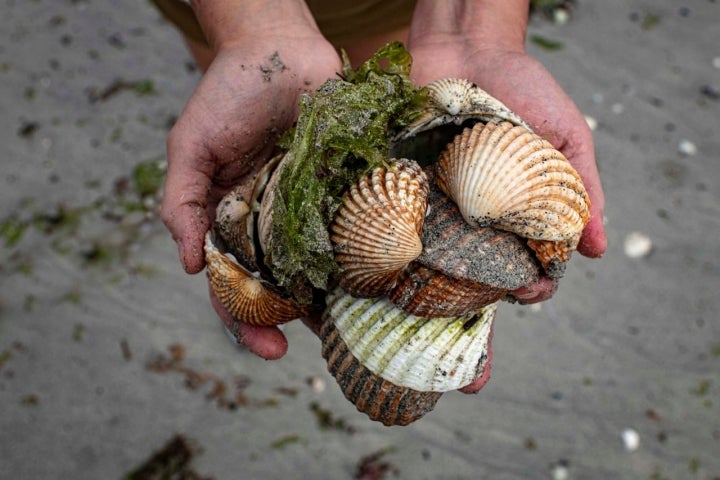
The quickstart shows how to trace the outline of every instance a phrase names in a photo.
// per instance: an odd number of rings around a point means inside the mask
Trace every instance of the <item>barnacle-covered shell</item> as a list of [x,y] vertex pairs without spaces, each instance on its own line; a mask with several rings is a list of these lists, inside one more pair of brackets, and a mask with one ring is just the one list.
[[441,155],[438,164],[437,181],[442,190],[456,202],[464,218],[471,223],[490,226],[510,231],[528,239],[559,241],[571,238],[581,231],[589,219],[589,199],[579,175],[563,155],[546,140],[524,128],[508,122],[478,124],[471,129],[464,129]]
[[347,291],[357,296],[370,297],[386,293],[395,283],[398,275],[407,264],[419,256],[422,250],[421,233],[427,205],[428,182],[425,174],[417,163],[410,160],[401,159],[392,162],[391,166],[377,168],[354,184],[345,195],[330,228],[335,254],[335,259],[339,266],[338,280],[341,286]]
[[454,124],[459,125],[470,119],[486,122],[491,121],[508,121],[516,125],[522,125],[530,129],[526,123],[501,102],[468,80],[456,78],[448,78],[432,82],[425,86],[428,93],[428,99],[427,103],[416,119],[395,136],[395,140],[400,140],[415,136],[420,132],[432,129],[442,125]]
[[507,294],[508,290],[485,285],[469,280],[453,278],[426,267],[416,262],[412,262],[401,274],[396,285],[389,293],[388,297],[390,301],[403,310],[416,316],[433,318],[438,317],[463,316],[479,310],[485,306],[498,301]]
[[[467,280],[491,287],[504,290],[512,290],[534,283],[538,279],[539,269],[532,253],[525,245],[524,241],[514,234],[489,227],[483,227],[472,225],[465,221],[456,204],[440,191],[436,184],[432,182],[429,198],[429,207],[423,230],[423,253],[418,257],[417,262],[458,280]],[[434,178],[430,171],[430,179]]]
[[248,270],[220,251],[213,242],[212,233],[208,232],[205,239],[205,256],[207,267],[207,273],[211,287],[220,302],[232,316],[241,321],[253,325],[266,326],[282,324],[294,319],[310,315],[310,308],[299,305],[294,301],[281,295],[272,285],[254,275]]
[[350,352],[365,368],[395,385],[423,392],[442,392],[461,388],[471,383],[482,373],[486,362],[489,338],[497,304],[489,305],[475,312],[469,312],[462,316],[431,319],[412,315],[395,306],[385,297],[369,299],[357,298],[337,288],[327,298],[326,321],[332,321]]

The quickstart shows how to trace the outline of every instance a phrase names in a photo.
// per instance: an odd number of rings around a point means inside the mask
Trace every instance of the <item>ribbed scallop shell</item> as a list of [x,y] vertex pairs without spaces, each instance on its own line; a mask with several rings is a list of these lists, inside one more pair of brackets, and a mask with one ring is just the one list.
[[442,392],[423,392],[395,385],[373,373],[362,364],[349,350],[332,320],[326,316],[320,332],[322,343],[322,356],[326,359],[329,371],[337,381],[346,398],[352,402],[358,410],[366,414],[370,419],[382,422],[385,426],[400,425],[407,425],[417,420],[433,409],[438,400],[442,396]]
[[353,185],[344,196],[330,229],[336,260],[339,266],[338,281],[345,290],[357,296],[370,297],[384,294],[393,286],[398,275],[407,264],[419,256],[422,250],[421,234],[426,208],[428,185],[426,175],[415,161],[400,159],[388,167],[379,167]]
[[559,241],[571,238],[581,231],[589,219],[589,199],[579,175],[563,155],[546,140],[524,128],[508,122],[478,124],[458,135],[438,159],[437,183],[444,192],[456,202],[464,218],[471,223],[507,230],[529,239]]
[[470,312],[478,311],[485,306],[499,301],[509,290],[487,286],[473,281],[452,278],[413,261],[401,274],[396,285],[390,292],[388,296],[389,300],[404,311],[416,316],[432,318],[440,317],[463,316]]
[[252,325],[265,326],[282,324],[297,318],[308,316],[310,312],[310,308],[302,306],[278,293],[266,282],[257,277],[218,249],[213,242],[211,232],[207,232],[205,240],[205,258],[207,266],[207,273],[211,287],[220,302],[232,316],[241,321]]
[[453,78],[447,78],[432,82],[425,86],[428,93],[428,100],[427,104],[418,117],[395,137],[395,141],[415,136],[420,132],[432,129],[442,125],[454,124],[459,125],[468,119],[472,119],[485,122],[492,121],[507,121],[530,128],[524,121],[501,102],[473,83],[465,79]]
[[405,387],[422,392],[442,392],[461,388],[471,383],[482,373],[486,362],[489,338],[497,304],[491,304],[476,312],[469,312],[463,316],[431,319],[412,315],[395,306],[385,297],[370,299],[357,298],[337,288],[327,298],[327,306],[324,315],[333,322],[351,353],[366,369],[397,386]]
[[580,233],[570,239],[562,241],[528,240],[528,245],[535,253],[536,257],[541,264],[546,273],[552,278],[558,278],[562,277],[565,271],[566,264],[569,260],[571,252],[575,250],[579,242],[580,237]]

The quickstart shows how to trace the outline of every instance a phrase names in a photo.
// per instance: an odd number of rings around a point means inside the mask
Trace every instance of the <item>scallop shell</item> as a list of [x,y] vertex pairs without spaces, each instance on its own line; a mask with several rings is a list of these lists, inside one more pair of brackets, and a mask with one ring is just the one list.
[[326,318],[319,333],[323,343],[322,356],[326,359],[329,371],[337,381],[346,398],[352,402],[358,410],[366,414],[370,419],[382,422],[385,426],[400,425],[407,425],[417,420],[433,409],[438,400],[442,396],[442,392],[423,392],[395,385],[374,374],[352,355],[332,320]]
[[579,175],[563,155],[546,140],[524,128],[507,122],[479,124],[457,136],[439,158],[437,182],[441,189],[456,202],[464,218],[470,223],[507,230],[529,239],[557,241],[567,240],[578,234],[589,220],[589,199]]
[[570,258],[571,252],[575,250],[579,242],[580,237],[579,233],[569,240],[559,241],[533,240],[528,240],[528,246],[534,251],[536,256],[546,273],[552,278],[558,279],[564,275],[566,265]]
[[391,167],[379,167],[353,185],[346,194],[330,228],[335,254],[335,259],[339,266],[338,281],[345,290],[357,296],[370,297],[385,294],[395,283],[398,275],[407,264],[419,256],[422,250],[421,234],[426,208],[428,185],[426,175],[415,161],[399,159]]
[[463,316],[431,319],[412,315],[395,306],[385,297],[369,299],[357,298],[337,288],[327,298],[326,318],[334,323],[351,354],[366,368],[374,374],[395,385],[422,392],[441,392],[462,388],[480,376],[486,363],[490,332],[496,309],[495,303]]
[[423,131],[430,130],[442,125],[454,124],[459,125],[470,119],[484,122],[495,121],[508,121],[516,125],[521,125],[531,129],[524,121],[501,102],[473,83],[465,79],[453,78],[447,78],[432,82],[425,86],[428,93],[428,102],[418,117],[405,128],[395,137],[396,141],[412,137]]
[[429,207],[422,234],[423,252],[418,258],[417,262],[459,280],[467,280],[490,287],[505,290],[512,290],[535,283],[539,276],[539,269],[533,254],[522,239],[512,233],[488,227],[481,227],[467,223],[461,214],[456,204],[443,193],[432,180],[434,176],[429,172],[432,184],[428,201]]
[[282,324],[294,319],[309,316],[312,310],[308,307],[302,306],[280,294],[267,282],[255,276],[248,270],[220,251],[213,242],[212,233],[208,232],[205,239],[205,256],[209,281],[214,292],[220,302],[234,318],[245,323],[258,326],[268,326]]
[[389,300],[403,310],[414,315],[432,318],[439,317],[462,316],[470,312],[478,311],[485,306],[498,301],[504,297],[509,290],[487,286],[473,281],[453,278],[426,267],[414,261],[401,274],[397,283],[388,296]]

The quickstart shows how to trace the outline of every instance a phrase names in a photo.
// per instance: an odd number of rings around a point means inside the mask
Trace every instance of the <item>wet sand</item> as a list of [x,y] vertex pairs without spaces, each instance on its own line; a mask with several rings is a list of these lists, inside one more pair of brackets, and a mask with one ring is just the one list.
[[[492,380],[478,395],[445,394],[434,411],[410,427],[387,428],[354,411],[326,370],[318,340],[298,322],[287,327],[290,352],[280,361],[266,362],[231,344],[208,303],[205,276],[182,273],[173,242],[153,212],[156,181],[164,160],[165,135],[199,79],[177,35],[146,2],[121,7],[105,2],[4,1],[0,40],[0,109],[2,122],[0,198],[0,479],[120,479],[180,434],[194,450],[187,469],[215,479],[247,478],[608,479],[712,479],[720,477],[720,344],[719,300],[720,144],[720,5],[713,1],[580,1],[569,22],[561,26],[537,17],[530,26],[528,47],[551,71],[595,126],[596,153],[607,196],[608,253],[601,261],[574,257],[555,297],[539,306],[501,305],[495,325]],[[625,241],[632,232],[640,232],[652,241],[650,254],[628,257]],[[173,452],[182,456],[187,445],[176,441]]]

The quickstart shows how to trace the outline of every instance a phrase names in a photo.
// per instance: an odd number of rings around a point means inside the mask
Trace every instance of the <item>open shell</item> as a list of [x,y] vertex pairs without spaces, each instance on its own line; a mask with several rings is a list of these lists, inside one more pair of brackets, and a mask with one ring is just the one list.
[[419,256],[422,250],[421,234],[427,203],[428,185],[426,175],[415,161],[402,159],[395,162],[389,167],[379,167],[353,185],[345,195],[331,227],[331,236],[339,269],[338,279],[340,284],[346,291],[361,297],[370,297],[385,294],[395,283],[398,275],[407,264]]
[[281,295],[272,285],[256,276],[218,249],[212,239],[212,232],[207,232],[205,240],[205,256],[207,267],[207,273],[211,287],[220,302],[235,319],[246,323],[258,326],[268,326],[282,324],[294,319],[308,316],[311,312],[310,308],[298,304],[294,301]]
[[464,218],[470,223],[491,226],[513,232],[528,239],[558,241],[570,239],[580,232],[589,220],[589,199],[579,175],[563,155],[546,140],[524,128],[507,122],[478,124],[471,129],[465,129],[439,157],[437,182],[442,190],[456,202]]
[[448,78],[432,82],[425,86],[428,93],[428,102],[415,120],[395,136],[394,140],[398,141],[416,136],[418,133],[444,125],[452,124],[460,125],[467,120],[473,120],[486,122],[493,121],[508,121],[516,125],[521,125],[530,130],[530,128],[524,121],[501,102],[470,81],[457,78]]
[[423,392],[442,392],[462,388],[480,376],[486,363],[489,338],[497,304],[488,305],[476,312],[467,312],[464,316],[431,319],[412,315],[395,306],[386,297],[360,299],[338,289],[327,296],[326,319],[333,322],[352,355],[374,374],[395,385]]

